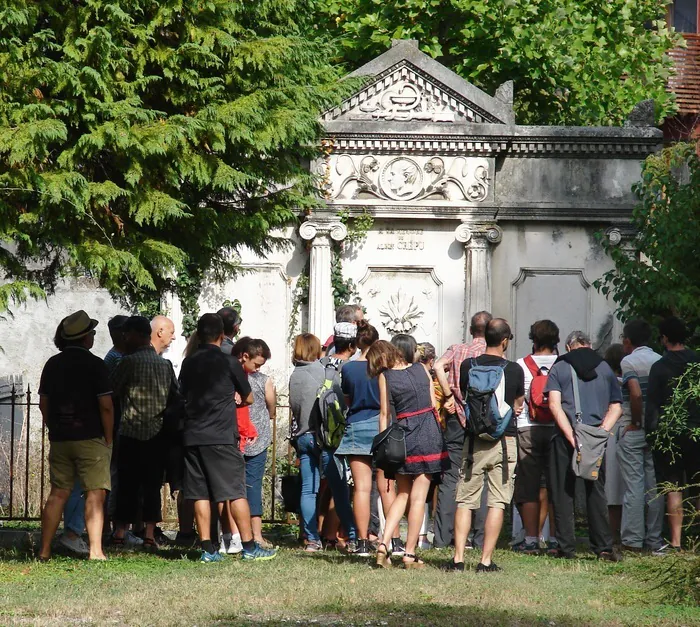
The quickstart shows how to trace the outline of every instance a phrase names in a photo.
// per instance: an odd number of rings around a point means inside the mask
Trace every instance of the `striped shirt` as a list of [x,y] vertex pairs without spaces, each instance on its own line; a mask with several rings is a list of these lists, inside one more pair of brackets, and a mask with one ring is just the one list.
[[448,383],[453,394],[454,394],[457,414],[463,427],[466,425],[466,417],[464,411],[464,403],[461,392],[460,385],[460,370],[462,362],[468,359],[475,358],[483,354],[486,349],[486,342],[484,338],[476,338],[469,344],[457,344],[449,346],[441,359],[447,362],[449,366],[448,375]]
[[628,386],[628,382],[633,379],[638,380],[641,389],[643,402],[642,412],[641,416],[642,426],[644,426],[644,417],[645,409],[644,405],[646,401],[648,385],[649,373],[653,364],[662,357],[649,347],[643,346],[634,349],[630,354],[623,358],[621,365],[622,374],[623,412],[622,416],[619,421],[619,424],[625,426],[631,424],[631,415],[630,396]]
[[170,388],[175,379],[172,363],[158,355],[151,345],[138,349],[134,352],[123,357],[112,375],[112,380],[115,396],[119,399],[121,410],[120,435],[143,441],[153,439],[163,427],[163,414],[167,405]]

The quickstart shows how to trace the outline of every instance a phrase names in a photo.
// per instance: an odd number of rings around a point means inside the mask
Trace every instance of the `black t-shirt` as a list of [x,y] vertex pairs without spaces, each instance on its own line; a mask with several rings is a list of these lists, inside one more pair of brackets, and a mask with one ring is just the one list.
[[181,392],[186,400],[186,411],[184,429],[184,446],[198,446],[220,444],[236,444],[238,440],[238,429],[236,417],[236,408],[234,396],[237,391],[243,400],[250,394],[251,389],[243,369],[238,360],[226,354],[217,345],[205,344],[183,362],[179,377]]
[[40,380],[39,395],[48,397],[48,413],[47,424],[50,441],[74,441],[104,437],[98,398],[112,393],[108,370],[103,360],[81,347],[68,347],[60,353],[51,357],[44,366]]
[[[524,396],[524,374],[522,368],[515,362],[508,361],[503,358],[491,355],[484,354],[480,356],[472,359],[466,359],[462,362],[460,370],[460,383],[462,395],[465,400],[467,399],[468,375],[473,360],[479,366],[488,366],[501,365],[506,360],[506,364],[504,371],[505,380],[504,401],[509,405],[514,408],[515,399]],[[508,427],[504,434],[508,436],[517,436],[517,420],[514,413]]]

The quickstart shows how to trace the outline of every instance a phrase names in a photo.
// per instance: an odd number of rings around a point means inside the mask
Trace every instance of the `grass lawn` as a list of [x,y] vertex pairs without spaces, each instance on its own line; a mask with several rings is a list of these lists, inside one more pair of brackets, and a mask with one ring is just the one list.
[[[577,561],[560,561],[547,558],[517,556],[507,551],[497,551],[496,560],[504,569],[503,574],[445,573],[439,568],[451,555],[446,551],[432,551],[422,554],[429,566],[421,571],[375,570],[367,560],[344,557],[336,553],[306,554],[295,548],[283,548],[275,561],[250,564],[232,556],[220,564],[203,565],[194,560],[199,552],[184,553],[177,549],[163,550],[159,555],[135,554],[111,554],[108,563],[94,563],[60,556],[43,565],[16,551],[0,551],[0,625],[286,625],[290,624],[415,626],[424,625],[543,625],[548,626],[621,625],[700,625],[700,608],[665,605],[646,574],[656,558],[630,558],[620,564],[600,563],[587,554]],[[479,557],[468,556],[473,570]]]

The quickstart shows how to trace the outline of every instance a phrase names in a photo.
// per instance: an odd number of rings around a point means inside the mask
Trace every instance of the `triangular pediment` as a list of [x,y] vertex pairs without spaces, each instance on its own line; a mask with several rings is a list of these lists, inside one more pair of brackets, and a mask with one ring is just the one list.
[[323,114],[323,121],[375,122],[411,122],[457,124],[462,123],[512,124],[514,120],[512,104],[490,96],[433,59],[421,52],[413,42],[399,41],[389,50],[353,73],[352,77],[373,77],[362,88],[338,106]]

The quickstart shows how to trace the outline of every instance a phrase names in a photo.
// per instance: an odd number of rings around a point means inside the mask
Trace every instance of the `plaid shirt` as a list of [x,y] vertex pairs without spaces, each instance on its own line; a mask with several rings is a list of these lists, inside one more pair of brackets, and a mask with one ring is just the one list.
[[157,354],[151,345],[137,350],[133,353],[123,357],[112,375],[112,382],[115,396],[120,400],[121,409],[120,435],[143,441],[152,439],[161,431],[163,423],[163,413],[166,408],[170,389],[175,376],[172,364]]
[[457,413],[462,426],[466,426],[466,417],[464,411],[463,402],[460,386],[460,371],[461,365],[464,360],[474,358],[484,354],[486,347],[486,343],[484,338],[476,338],[469,344],[457,344],[449,346],[447,350],[441,359],[446,361],[449,365],[448,378],[448,383],[453,394],[454,394]]

